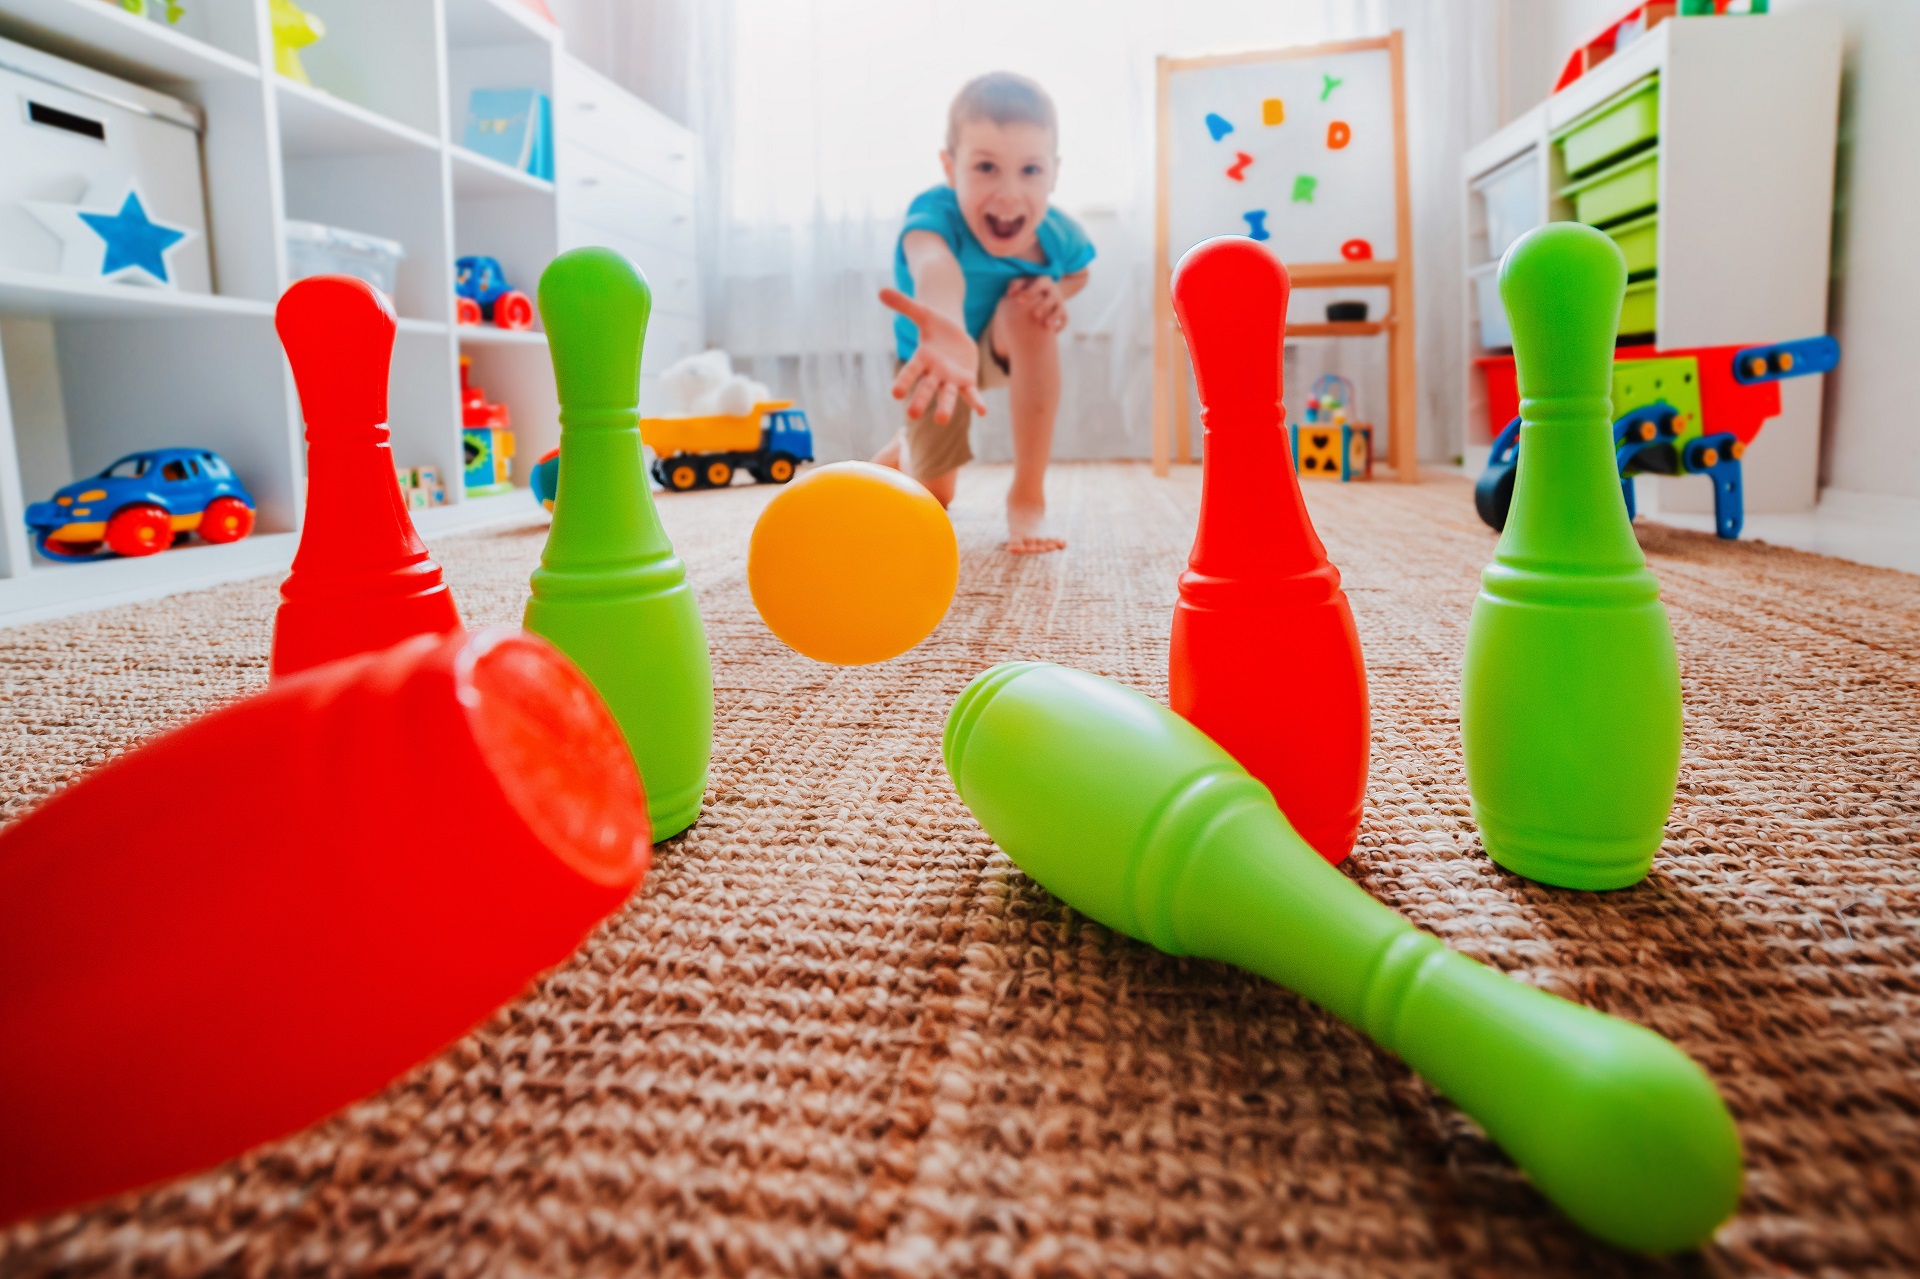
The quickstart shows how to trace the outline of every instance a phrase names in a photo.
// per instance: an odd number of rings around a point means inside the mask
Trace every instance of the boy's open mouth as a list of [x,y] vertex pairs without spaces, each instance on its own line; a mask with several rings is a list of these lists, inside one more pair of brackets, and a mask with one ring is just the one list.
[[983,211],[982,217],[987,228],[994,237],[1001,239],[1010,239],[1016,237],[1024,228],[1027,219],[1024,214],[1004,219]]

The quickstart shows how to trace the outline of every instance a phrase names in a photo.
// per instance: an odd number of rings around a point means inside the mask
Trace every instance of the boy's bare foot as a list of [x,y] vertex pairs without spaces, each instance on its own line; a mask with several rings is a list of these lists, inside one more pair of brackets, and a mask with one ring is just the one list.
[[875,464],[898,470],[901,468],[904,432],[899,432],[870,460]]
[[1044,505],[1026,506],[1009,503],[1007,510],[1009,534],[1005,549],[1014,554],[1036,554],[1064,550],[1067,544],[1065,540],[1053,534],[1046,524]]

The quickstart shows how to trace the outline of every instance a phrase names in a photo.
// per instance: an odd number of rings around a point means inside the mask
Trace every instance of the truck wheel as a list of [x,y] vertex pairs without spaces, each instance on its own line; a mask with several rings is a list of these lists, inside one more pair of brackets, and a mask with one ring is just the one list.
[[1474,498],[1476,510],[1483,521],[1496,532],[1503,531],[1510,509],[1515,479],[1515,462],[1509,461],[1487,469],[1476,483]]
[[708,463],[704,472],[704,479],[706,486],[716,488],[726,487],[731,483],[733,476],[733,468],[727,461],[717,459]]
[[223,544],[237,541],[245,537],[252,531],[255,521],[255,512],[236,497],[220,497],[209,503],[205,509],[197,530],[204,541],[213,544]]
[[150,555],[163,551],[173,544],[174,536],[171,517],[163,508],[153,505],[136,505],[122,509],[111,518],[106,529],[106,542],[110,549],[122,556],[135,557]]
[[671,464],[666,470],[664,480],[668,487],[676,491],[689,491],[696,487],[699,482],[699,472],[691,462],[681,461]]
[[795,470],[794,460],[786,454],[778,454],[766,463],[761,473],[764,482],[784,484],[792,480]]

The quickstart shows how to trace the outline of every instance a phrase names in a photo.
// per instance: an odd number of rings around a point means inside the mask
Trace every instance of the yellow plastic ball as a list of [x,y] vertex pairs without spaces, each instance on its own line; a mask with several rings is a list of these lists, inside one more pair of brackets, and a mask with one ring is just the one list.
[[923,486],[898,471],[865,462],[841,462],[815,469],[794,481],[767,505],[753,529],[748,560],[748,582],[753,601],[771,632],[799,653],[838,666],[884,661],[907,651],[931,633],[951,604],[958,580],[958,548],[949,515]]

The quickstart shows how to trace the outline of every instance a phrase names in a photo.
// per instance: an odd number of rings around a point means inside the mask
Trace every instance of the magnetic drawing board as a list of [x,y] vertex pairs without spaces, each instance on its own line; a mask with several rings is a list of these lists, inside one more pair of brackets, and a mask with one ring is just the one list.
[[1217,234],[1252,235],[1289,264],[1394,259],[1398,253],[1397,231],[1402,193],[1398,184],[1394,60],[1385,40],[1372,47],[1339,46],[1228,59],[1169,60],[1166,78],[1167,153],[1165,163],[1168,268],[1193,244]]

